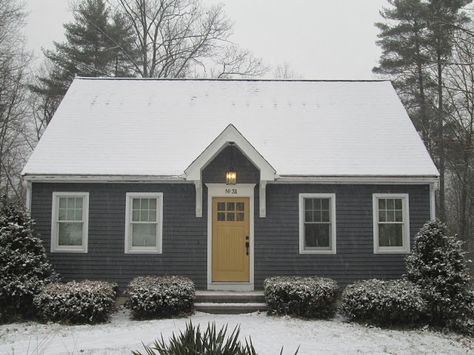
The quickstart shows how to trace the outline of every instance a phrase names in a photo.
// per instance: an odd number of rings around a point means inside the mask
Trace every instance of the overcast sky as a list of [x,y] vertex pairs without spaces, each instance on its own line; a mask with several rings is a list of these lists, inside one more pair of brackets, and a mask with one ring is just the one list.
[[[202,0],[206,3],[225,3],[225,11],[234,23],[234,33],[231,40],[243,47],[249,49],[257,56],[262,58],[267,65],[275,66],[287,62],[294,71],[306,79],[367,79],[374,78],[371,69],[377,62],[381,50],[375,45],[377,30],[373,24],[381,20],[379,12],[387,0],[213,0]],[[69,0],[27,0],[27,7],[29,14],[25,30],[29,45],[37,56],[41,56],[41,47],[50,48],[53,41],[60,41],[64,39],[63,23],[68,22],[72,19]]]

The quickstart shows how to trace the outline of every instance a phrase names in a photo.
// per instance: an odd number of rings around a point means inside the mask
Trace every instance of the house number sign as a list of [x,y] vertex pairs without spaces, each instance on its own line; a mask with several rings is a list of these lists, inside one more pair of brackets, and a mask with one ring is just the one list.
[[226,188],[225,191],[226,196],[227,194],[234,195],[238,194],[238,189],[236,188]]

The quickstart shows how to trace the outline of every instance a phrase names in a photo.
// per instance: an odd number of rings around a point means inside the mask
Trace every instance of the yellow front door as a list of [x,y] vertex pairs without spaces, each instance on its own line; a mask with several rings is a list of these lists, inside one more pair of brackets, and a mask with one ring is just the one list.
[[217,282],[249,282],[249,248],[250,244],[249,237],[249,198],[213,198],[212,213],[212,281]]

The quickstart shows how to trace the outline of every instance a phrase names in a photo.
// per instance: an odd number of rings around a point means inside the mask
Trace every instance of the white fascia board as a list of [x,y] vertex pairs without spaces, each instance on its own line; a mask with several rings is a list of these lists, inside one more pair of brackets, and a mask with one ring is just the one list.
[[388,185],[397,184],[403,185],[416,184],[436,184],[439,178],[436,176],[293,176],[287,175],[285,176],[280,176],[271,183],[282,184],[390,184]]
[[101,182],[99,183],[110,182],[127,183],[131,182],[136,183],[190,183],[181,176],[167,176],[125,175],[62,175],[32,174],[23,175],[24,181],[29,182],[63,183],[94,183]]
[[185,171],[186,179],[188,180],[197,181],[201,180],[201,170],[226,146],[231,142],[235,143],[242,152],[260,171],[260,179],[267,181],[274,181],[276,173],[276,171],[250,143],[232,124],[229,124],[222,133],[217,136],[214,140],[189,166]]

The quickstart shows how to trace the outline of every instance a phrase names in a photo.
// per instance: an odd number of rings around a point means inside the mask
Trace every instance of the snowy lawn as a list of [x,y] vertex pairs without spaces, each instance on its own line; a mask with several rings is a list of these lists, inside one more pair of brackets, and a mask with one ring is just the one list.
[[0,326],[0,354],[130,354],[131,350],[143,350],[141,342],[150,343],[161,334],[166,338],[184,328],[185,322],[189,319],[203,327],[214,320],[218,326],[228,323],[230,328],[240,324],[242,336],[251,336],[256,349],[261,354],[277,355],[282,345],[285,349],[284,354],[293,354],[299,345],[301,355],[312,354],[370,353],[411,354],[429,353],[462,354],[474,352],[474,340],[453,334],[445,335],[429,331],[417,330],[408,331],[386,330],[347,323],[340,319],[328,321],[308,321],[284,317],[271,317],[264,314],[232,315],[214,315],[198,313],[189,318],[142,321],[131,321],[127,310],[121,310],[113,315],[110,323],[99,325],[64,326],[56,324],[18,323]]

